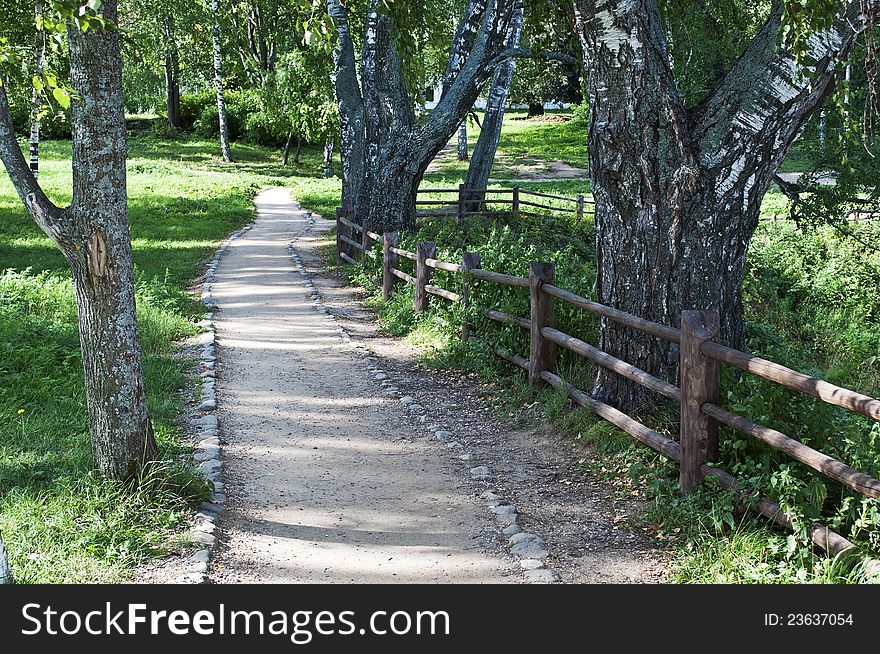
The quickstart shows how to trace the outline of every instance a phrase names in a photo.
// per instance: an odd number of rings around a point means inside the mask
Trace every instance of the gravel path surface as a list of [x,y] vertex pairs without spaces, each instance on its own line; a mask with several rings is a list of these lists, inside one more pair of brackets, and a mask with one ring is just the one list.
[[257,196],[258,218],[252,230],[233,242],[217,270],[213,294],[220,311],[216,314],[219,406],[226,444],[224,449],[228,510],[220,519],[221,539],[208,575],[214,583],[233,582],[498,582],[515,579],[511,563],[485,552],[486,517],[457,474],[443,464],[442,453],[410,437],[408,410],[383,392],[352,345],[343,341],[332,318],[317,311],[304,280],[293,266],[287,245],[307,232],[307,214],[292,203],[286,189],[271,189]]

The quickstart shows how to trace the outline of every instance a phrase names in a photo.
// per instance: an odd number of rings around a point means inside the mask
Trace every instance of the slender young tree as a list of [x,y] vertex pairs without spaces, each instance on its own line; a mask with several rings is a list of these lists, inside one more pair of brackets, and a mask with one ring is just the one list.
[[[30,171],[16,139],[5,87],[0,86],[0,156],[15,188],[36,223],[64,255],[70,265],[79,318],[79,330],[95,466],[105,478],[126,479],[138,473],[146,463],[156,458],[157,448],[148,414],[142,369],[140,342],[136,318],[132,256],[127,210],[126,175],[126,130],[122,92],[122,70],[118,30],[90,22],[86,32],[71,22],[68,31],[71,84],[75,94],[71,110],[73,189],[71,206],[61,209],[50,201]],[[99,15],[113,24],[117,18],[116,0],[104,0]]]
[[[39,173],[40,118],[42,100],[39,92],[35,85],[32,92],[32,100],[30,122],[29,155],[29,165],[35,179],[38,179]],[[42,77],[45,66],[45,32],[39,24],[43,13],[43,0],[35,0],[35,24],[36,28],[34,37],[35,53],[35,69],[37,77]]]
[[213,24],[213,61],[218,111],[219,128],[222,157],[225,162],[232,162],[229,137],[228,121],[224,95],[224,81],[221,52],[221,29],[219,15],[219,0],[211,0],[211,9]]
[[[784,5],[775,1],[764,25],[700,104],[687,110],[677,88],[657,1],[575,0],[578,28],[584,51],[590,111],[589,151],[591,188],[596,202],[598,293],[599,302],[664,324],[678,325],[682,309],[721,308],[721,341],[740,348],[745,346],[742,291],[745,253],[758,221],[761,202],[790,146],[832,90],[836,66],[846,56],[862,24],[861,8],[875,9],[873,0],[849,0],[826,28],[817,29],[808,39],[802,61],[778,42]],[[603,320],[599,341],[604,350],[658,376],[675,380],[678,372],[678,350],[669,343],[647,338],[611,321]],[[599,398],[629,407],[644,399],[639,387],[602,371],[593,392]],[[800,74],[802,62],[811,68],[809,76]]]
[[[510,58],[501,63],[496,70],[487,97],[486,106],[479,136],[466,174],[465,185],[466,189],[483,189],[487,188],[499,141],[505,112],[516,63],[516,58]],[[513,15],[506,40],[508,47],[515,49],[519,47],[523,24],[523,10],[521,9]],[[485,194],[467,194],[471,205],[468,210],[476,210],[476,205],[483,201]]]
[[469,157],[468,146],[467,118],[460,123],[457,133],[457,159],[460,161],[467,161]]
[[162,23],[161,27],[165,50],[164,65],[166,96],[167,122],[170,126],[177,129],[181,128],[180,77],[179,50],[176,37],[175,20],[173,12],[169,9],[161,18]]

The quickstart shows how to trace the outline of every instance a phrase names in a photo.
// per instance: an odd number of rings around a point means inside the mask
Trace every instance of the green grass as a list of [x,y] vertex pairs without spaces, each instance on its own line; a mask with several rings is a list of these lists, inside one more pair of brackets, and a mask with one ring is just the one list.
[[[24,583],[121,581],[135,564],[181,545],[179,531],[192,503],[204,496],[206,488],[181,461],[188,460],[188,448],[181,446],[179,418],[192,364],[173,357],[174,341],[194,332],[204,309],[186,292],[220,241],[230,232],[253,219],[252,197],[259,188],[272,185],[294,185],[303,204],[331,216],[339,195],[339,180],[320,178],[320,152],[306,148],[301,166],[280,167],[280,153],[241,144],[233,145],[234,165],[221,162],[216,144],[192,138],[157,138],[155,134],[139,133],[130,137],[128,171],[129,209],[148,402],[163,457],[136,487],[99,480],[92,472],[92,460],[78,340],[76,308],[65,261],[24,210],[6,175],[0,175],[0,527],[17,581]],[[55,202],[70,202],[70,142],[52,141],[41,144],[41,183]]]

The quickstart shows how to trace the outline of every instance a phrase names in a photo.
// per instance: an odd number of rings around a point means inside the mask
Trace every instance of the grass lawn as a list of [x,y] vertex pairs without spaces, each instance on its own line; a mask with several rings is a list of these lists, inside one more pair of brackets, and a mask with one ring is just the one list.
[[[252,197],[259,188],[271,185],[296,186],[305,205],[332,216],[340,181],[320,178],[320,152],[304,149],[303,165],[282,169],[278,152],[237,144],[233,145],[234,164],[222,164],[215,143],[192,139],[160,140],[138,133],[129,139],[128,185],[131,229],[148,400],[157,435],[167,461],[158,473],[136,490],[100,480],[91,473],[91,451],[79,349],[76,310],[65,260],[26,214],[5,173],[0,174],[0,526],[17,582],[91,582],[120,580],[139,561],[176,546],[175,531],[206,488],[175,462],[187,453],[181,445],[178,421],[192,364],[172,356],[175,340],[194,333],[203,308],[185,292],[221,240],[254,217]],[[56,204],[70,201],[70,142],[54,141],[41,144],[41,183]]]

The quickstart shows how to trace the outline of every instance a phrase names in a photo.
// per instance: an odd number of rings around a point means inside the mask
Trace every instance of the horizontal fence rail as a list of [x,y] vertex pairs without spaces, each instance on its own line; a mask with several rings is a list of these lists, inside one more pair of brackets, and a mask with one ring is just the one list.
[[[456,188],[443,188],[439,189],[425,188],[417,190],[416,209],[416,217],[456,216],[460,219],[470,216],[480,216],[494,217],[508,214],[541,217],[572,215],[579,219],[583,219],[589,208],[595,205],[594,201],[582,194],[575,196],[566,196],[527,190],[515,185],[513,188],[477,189],[466,188],[463,184]],[[521,208],[528,207],[543,210],[543,214]],[[536,199],[550,200],[555,203],[541,202]]]
[[[364,228],[360,251],[370,251],[373,242],[382,243],[383,295],[387,300],[400,280],[414,286],[416,311],[427,310],[429,294],[469,307],[473,284],[479,281],[526,289],[530,297],[530,317],[515,316],[495,309],[483,309],[480,313],[492,321],[516,325],[529,333],[530,350],[528,359],[490,344],[493,353],[528,372],[531,387],[547,384],[564,392],[575,404],[587,408],[639,441],[679,464],[681,491],[687,493],[709,475],[726,488],[743,490],[733,476],[711,463],[718,457],[717,425],[724,425],[755,439],[868,498],[880,498],[880,481],[783,433],[726,410],[718,404],[720,364],[726,364],[824,402],[880,421],[880,400],[835,385],[716,342],[719,320],[718,311],[683,311],[681,328],[660,324],[596,302],[555,285],[552,264],[532,264],[528,278],[480,268],[480,253],[464,253],[461,264],[437,259],[435,243],[419,243],[414,253],[400,247],[397,233],[376,234]],[[554,347],[561,347],[679,404],[681,414],[678,443],[654,430],[616,408],[596,400],[571,385],[553,371],[555,363]],[[553,301],[559,300],[593,314],[680,346],[680,386],[673,385],[555,327]],[[822,525],[814,524],[809,530],[812,541],[833,555],[855,546],[850,541]],[[783,526],[793,529],[797,520],[767,498],[749,498],[748,507]],[[460,275],[460,293],[432,283],[435,269]],[[414,275],[399,269],[400,258],[415,261]],[[462,325],[462,339],[473,340],[471,324]],[[358,244],[352,237],[337,237],[338,246]],[[880,574],[880,561],[867,561],[871,573]],[[340,257],[351,264],[355,261],[339,249]]]

